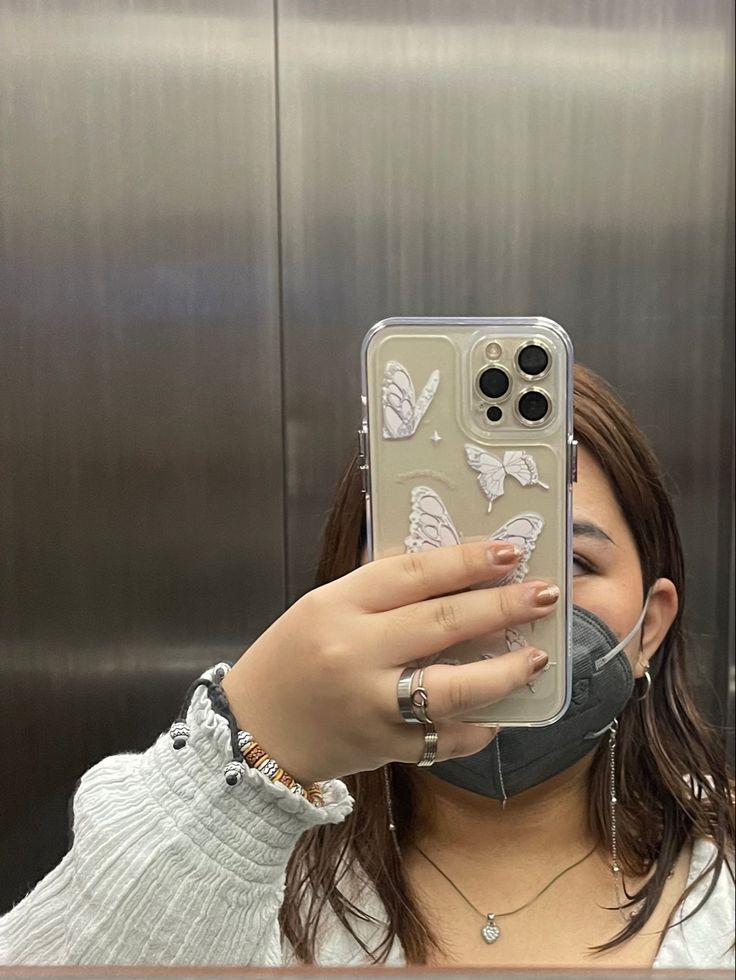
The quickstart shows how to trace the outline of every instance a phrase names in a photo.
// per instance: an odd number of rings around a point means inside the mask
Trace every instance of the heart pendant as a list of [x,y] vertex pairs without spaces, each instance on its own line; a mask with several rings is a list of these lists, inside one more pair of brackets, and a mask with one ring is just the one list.
[[481,932],[483,938],[488,945],[492,944],[496,942],[500,936],[500,929],[495,923],[495,915],[490,913],[487,916],[487,922]]

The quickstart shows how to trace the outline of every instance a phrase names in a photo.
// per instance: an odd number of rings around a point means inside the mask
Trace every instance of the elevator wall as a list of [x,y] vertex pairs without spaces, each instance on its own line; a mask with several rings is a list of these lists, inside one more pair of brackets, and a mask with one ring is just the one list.
[[712,721],[733,723],[733,10],[728,0],[623,2],[614,0],[146,0],[0,0],[0,480],[3,803],[0,813],[0,912],[18,900],[68,848],[67,802],[81,773],[108,753],[143,749],[172,721],[189,680],[208,664],[236,657],[312,580],[319,537],[335,484],[353,449],[359,413],[358,345],[368,326],[387,315],[546,315],[560,321],[572,336],[578,358],[614,383],[654,445],[674,493],[686,548],[692,654],[699,700]]

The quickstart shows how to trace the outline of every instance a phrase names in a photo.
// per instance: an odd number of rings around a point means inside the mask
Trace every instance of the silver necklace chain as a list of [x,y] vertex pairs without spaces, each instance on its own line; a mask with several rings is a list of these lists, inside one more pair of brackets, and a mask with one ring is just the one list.
[[[626,908],[630,903],[624,899],[623,874],[619,864],[617,829],[616,762],[616,742],[619,722],[615,719],[609,728],[609,786],[611,870],[613,876],[618,910],[626,923],[637,915],[638,907],[626,913]],[[495,943],[501,934],[495,919],[513,915],[527,908],[535,902],[564,875],[576,868],[595,852],[596,846],[577,861],[557,874],[543,889],[528,902],[516,909],[502,913],[482,913],[464,894],[442,869],[417,845],[411,845],[441,874],[466,903],[471,908],[486,920],[481,935],[488,944]],[[391,836],[398,858],[402,861],[402,854],[397,837],[388,767],[384,767],[384,776],[387,807]]]
[[515,909],[500,913],[483,913],[477,908],[448,876],[418,845],[412,844],[415,850],[439,872],[469,906],[486,921],[481,933],[485,941],[490,944],[496,942],[501,935],[500,929],[495,920],[499,918],[511,916],[529,907],[546,893],[560,878],[580,865],[590,857],[597,848],[596,844],[584,855],[571,865],[563,869],[536,894],[532,899]]

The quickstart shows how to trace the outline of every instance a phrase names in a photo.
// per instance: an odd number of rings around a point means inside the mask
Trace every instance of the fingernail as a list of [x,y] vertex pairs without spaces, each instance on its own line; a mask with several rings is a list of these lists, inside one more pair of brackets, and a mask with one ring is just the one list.
[[560,595],[560,590],[558,586],[546,584],[542,585],[536,584],[531,587],[533,602],[539,606],[546,606],[553,605],[558,599]]
[[548,662],[548,656],[544,651],[534,650],[530,655],[529,659],[534,672],[538,672],[546,666]]
[[517,546],[505,543],[492,546],[488,551],[489,560],[494,564],[502,563],[505,564],[517,561],[522,557],[523,551]]

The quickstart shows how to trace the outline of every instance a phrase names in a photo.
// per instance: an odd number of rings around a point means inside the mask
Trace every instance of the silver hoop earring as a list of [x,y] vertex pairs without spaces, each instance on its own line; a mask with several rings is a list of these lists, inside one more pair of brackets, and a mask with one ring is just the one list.
[[647,668],[644,673],[644,678],[647,683],[647,687],[645,693],[641,696],[635,699],[640,702],[646,700],[649,696],[651,689],[652,685],[652,681],[650,673]]

